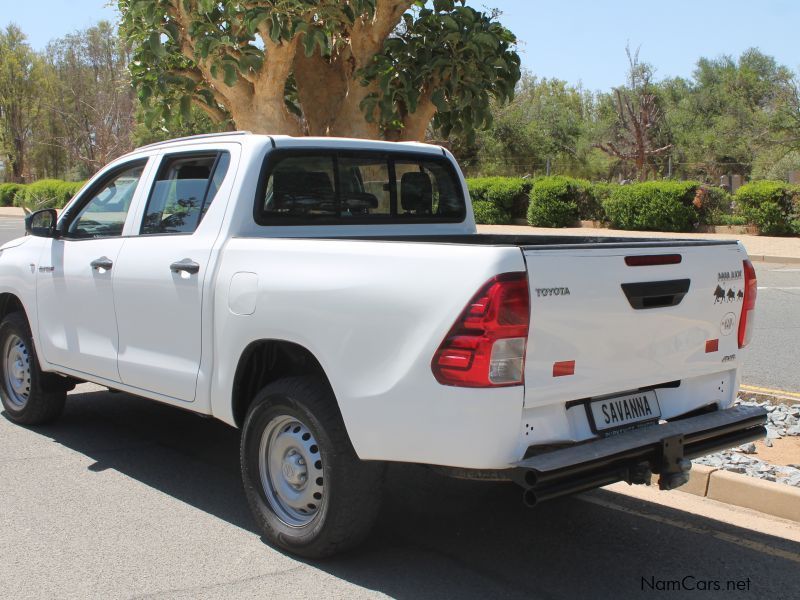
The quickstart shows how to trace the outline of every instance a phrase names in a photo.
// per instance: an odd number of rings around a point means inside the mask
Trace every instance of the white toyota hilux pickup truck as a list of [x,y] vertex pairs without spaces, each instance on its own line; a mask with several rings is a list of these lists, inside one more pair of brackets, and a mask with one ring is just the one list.
[[325,138],[297,138],[236,133],[181,139],[140,148],[103,168],[58,215],[52,210],[39,211],[26,218],[27,235],[0,248],[0,394],[7,419],[32,426],[58,417],[75,383],[91,382],[214,417],[241,430],[241,469],[246,497],[268,541],[298,554],[319,558],[350,547],[364,538],[377,515],[385,464],[390,461],[431,465],[457,476],[516,481],[527,504],[619,481],[642,484],[658,473],[662,490],[685,483],[691,458],[764,436],[764,409],[735,406],[742,356],[753,328],[757,278],[741,244],[735,242],[477,234],[465,181],[451,153],[438,146]]

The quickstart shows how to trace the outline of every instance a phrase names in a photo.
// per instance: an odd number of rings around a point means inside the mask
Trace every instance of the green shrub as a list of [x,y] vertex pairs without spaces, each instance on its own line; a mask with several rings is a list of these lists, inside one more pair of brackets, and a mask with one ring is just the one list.
[[728,224],[739,224],[725,221],[732,217],[732,205],[733,197],[722,187],[703,186],[704,193],[702,206],[699,210],[699,223],[705,225]]
[[713,225],[739,226],[743,226],[747,225],[748,221],[745,217],[741,215],[725,214],[721,214],[714,220]]
[[500,177],[485,177],[481,178],[473,178],[466,180],[472,201],[482,201],[494,204],[511,215],[523,217],[528,203],[528,194],[531,188],[531,181],[522,178]]
[[582,220],[588,220],[601,221],[605,220],[605,214],[602,207],[602,198],[607,197],[610,193],[612,184],[600,183],[592,183],[588,181],[579,179],[572,180],[578,212],[578,218]]
[[748,222],[758,226],[764,235],[786,235],[797,234],[796,222],[800,219],[800,188],[783,182],[763,180],[749,183],[740,187],[735,194],[736,208],[736,213],[746,218]]
[[606,214],[613,227],[630,230],[645,230],[678,232],[691,230],[695,222],[699,221],[698,212],[692,204],[699,184],[695,182],[654,181],[627,185],[615,186],[610,195],[603,203]]
[[616,187],[619,187],[619,184],[602,182],[592,183],[592,190],[595,200],[599,207],[599,211],[595,220],[603,220],[606,216],[602,206],[603,202],[610,197]]
[[530,225],[542,227],[565,227],[573,225],[578,219],[579,215],[578,205],[580,196],[588,194],[587,189],[591,184],[568,178],[555,176],[537,179],[531,192],[528,210],[528,221]]
[[16,195],[22,191],[26,187],[22,184],[10,183],[0,184],[0,206],[13,206]]
[[19,206],[24,206],[31,210],[36,210],[44,208],[62,208],[77,192],[82,186],[83,182],[67,182],[59,180],[45,179],[26,185],[23,191],[15,196],[15,204]]
[[512,220],[511,214],[496,204],[485,200],[475,200],[472,204],[476,223],[480,224],[501,225],[510,224]]

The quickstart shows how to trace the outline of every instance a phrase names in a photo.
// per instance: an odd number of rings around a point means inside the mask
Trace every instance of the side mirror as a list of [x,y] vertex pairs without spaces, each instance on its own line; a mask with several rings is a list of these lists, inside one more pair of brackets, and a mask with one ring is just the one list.
[[53,238],[58,237],[56,228],[57,222],[57,210],[50,208],[37,211],[30,214],[25,217],[25,226],[26,234],[39,237]]

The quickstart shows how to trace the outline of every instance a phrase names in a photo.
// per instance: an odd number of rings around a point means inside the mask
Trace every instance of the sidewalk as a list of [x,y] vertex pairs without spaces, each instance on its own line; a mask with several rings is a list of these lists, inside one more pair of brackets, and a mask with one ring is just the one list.
[[0,207],[0,217],[4,217],[8,218],[11,217],[18,217],[22,218],[25,214],[22,208],[16,207]]
[[746,248],[751,260],[758,261],[793,263],[800,263],[800,238],[794,237],[775,237],[748,235],[699,233],[674,233],[631,231],[597,228],[541,228],[518,225],[478,225],[478,233],[529,235],[553,235],[576,236],[655,238],[706,239],[729,240],[740,240]]

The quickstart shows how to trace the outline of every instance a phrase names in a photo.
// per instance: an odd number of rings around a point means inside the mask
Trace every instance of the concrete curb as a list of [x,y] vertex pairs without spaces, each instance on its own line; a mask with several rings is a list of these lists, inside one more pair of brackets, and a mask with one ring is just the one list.
[[800,522],[800,489],[780,483],[767,481],[703,465],[694,464],[690,473],[689,483],[677,489],[683,492],[729,504],[752,509],[767,514],[798,522]]
[[796,257],[786,257],[763,255],[748,255],[749,259],[754,262],[780,263],[789,264],[800,264],[800,258]]

